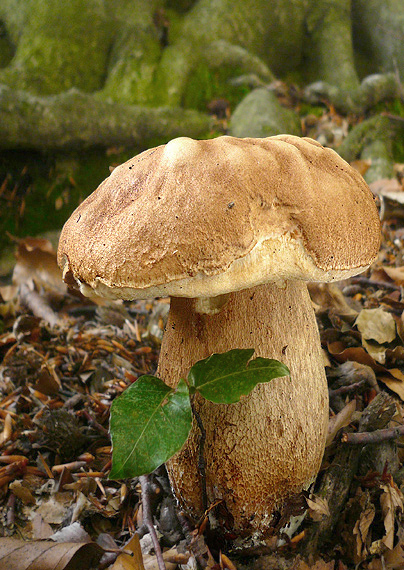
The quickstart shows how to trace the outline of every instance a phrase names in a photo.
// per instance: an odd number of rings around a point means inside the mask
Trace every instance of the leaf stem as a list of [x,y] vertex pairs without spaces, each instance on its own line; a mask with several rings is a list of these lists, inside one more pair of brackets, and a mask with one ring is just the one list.
[[191,408],[201,434],[199,442],[198,467],[201,479],[202,495],[202,504],[204,512],[208,509],[207,486],[206,481],[206,466],[204,456],[204,447],[206,439],[206,431],[203,425],[202,419],[199,414],[196,410],[194,404],[194,395],[191,398]]

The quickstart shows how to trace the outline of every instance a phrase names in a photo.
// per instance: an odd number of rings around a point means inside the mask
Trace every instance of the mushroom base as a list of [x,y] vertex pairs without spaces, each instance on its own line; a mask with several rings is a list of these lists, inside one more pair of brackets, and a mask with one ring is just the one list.
[[[306,285],[302,282],[287,282],[284,289],[275,284],[268,284],[231,294],[229,301],[217,315],[201,315],[195,311],[195,299],[172,298],[168,323],[161,350],[158,375],[174,387],[195,362],[212,354],[236,348],[255,348],[255,356],[275,358],[287,364],[292,376],[276,379],[267,384],[259,384],[250,395],[238,403],[229,405],[215,404],[197,398],[195,404],[207,433],[204,451],[208,502],[222,501],[215,514],[225,529],[240,536],[256,534],[263,535],[271,525],[272,515],[292,495],[299,492],[313,480],[319,469],[324,450],[328,419],[328,392],[317,325]],[[195,424],[185,446],[167,465],[174,492],[182,508],[196,521],[203,513],[201,483],[198,462],[200,432]]]

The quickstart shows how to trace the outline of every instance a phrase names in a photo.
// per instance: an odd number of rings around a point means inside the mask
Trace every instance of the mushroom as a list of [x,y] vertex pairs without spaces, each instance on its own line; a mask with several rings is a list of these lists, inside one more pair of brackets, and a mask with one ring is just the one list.
[[[146,151],[121,165],[77,208],[62,230],[57,257],[67,282],[76,282],[84,295],[99,295],[112,299],[132,299],[171,296],[171,306],[160,354],[158,373],[164,381],[174,387],[195,362],[212,354],[236,348],[254,348],[257,356],[277,358],[289,366],[292,375],[257,386],[249,396],[233,405],[220,405],[200,400],[195,403],[206,432],[204,452],[208,504],[221,500],[216,518],[236,535],[265,534],[275,513],[292,495],[309,486],[318,472],[324,449],[328,419],[328,393],[318,329],[305,281],[337,281],[364,271],[377,256],[380,240],[380,223],[373,197],[362,177],[333,151],[310,139],[281,135],[262,139],[222,137],[211,140],[174,139],[167,144]],[[204,511],[198,460],[200,433],[195,425],[183,449],[167,465],[176,498],[192,518],[197,519]]]

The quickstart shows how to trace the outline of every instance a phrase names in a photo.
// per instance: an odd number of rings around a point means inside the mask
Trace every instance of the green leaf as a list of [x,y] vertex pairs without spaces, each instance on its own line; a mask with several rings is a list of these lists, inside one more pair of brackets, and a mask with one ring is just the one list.
[[258,383],[268,382],[274,378],[290,375],[289,369],[283,364],[276,360],[259,357],[249,362],[255,349],[235,349],[222,354],[214,354],[204,360],[198,362],[191,368],[188,378],[191,393],[197,391],[204,397],[212,402],[229,404],[239,401],[241,397],[249,394]]
[[110,429],[113,444],[112,467],[109,478],[114,479],[139,476],[151,472],[166,461],[181,449],[187,438],[192,424],[192,416],[188,386],[184,380],[180,381],[175,391],[157,377],[146,375],[140,378],[113,401],[111,408]]

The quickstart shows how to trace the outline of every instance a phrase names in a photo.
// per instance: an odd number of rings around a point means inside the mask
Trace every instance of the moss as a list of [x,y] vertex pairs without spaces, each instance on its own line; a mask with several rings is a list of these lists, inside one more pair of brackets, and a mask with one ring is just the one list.
[[230,79],[242,75],[243,69],[224,67],[220,69],[212,69],[206,64],[201,64],[194,70],[189,79],[185,89],[182,104],[185,108],[194,108],[202,112],[206,112],[208,103],[217,98],[225,98],[229,103],[231,109],[234,109],[241,100],[250,92],[250,88],[246,85],[234,86],[230,84]]
[[14,54],[14,49],[13,45],[9,36],[4,22],[0,19],[0,68],[6,67],[10,62]]
[[44,0],[31,0],[30,15],[21,31],[15,56],[10,66],[0,72],[0,80],[10,86],[43,95],[60,92],[73,87],[86,91],[92,91],[100,88],[104,79],[108,54],[114,31],[113,21],[108,21],[101,2],[97,0],[71,0],[67,2],[48,2]]
[[48,154],[30,151],[3,151],[0,155],[0,185],[3,185],[3,192],[0,198],[0,208],[7,211],[9,215],[0,217],[0,249],[9,242],[6,232],[16,236],[36,235],[51,230],[60,229],[70,214],[80,202],[98,186],[100,182],[109,175],[109,165],[117,165],[134,155],[140,149],[133,149],[119,152],[119,148],[112,154],[99,149],[85,152],[85,158],[78,153],[58,153]]

